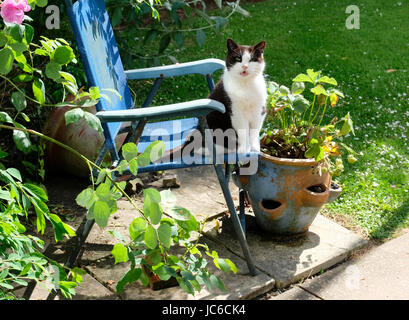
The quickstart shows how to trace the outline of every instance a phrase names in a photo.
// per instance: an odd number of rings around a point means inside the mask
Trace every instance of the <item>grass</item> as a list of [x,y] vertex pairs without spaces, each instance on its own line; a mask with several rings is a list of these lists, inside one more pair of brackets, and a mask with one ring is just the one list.
[[[182,51],[172,53],[179,62],[183,62],[212,57],[224,59],[226,52],[225,43],[228,36],[241,44],[255,44],[264,39],[267,43],[265,54],[267,79],[289,86],[293,77],[309,68],[313,68],[337,79],[341,90],[346,96],[338,106],[328,112],[328,120],[334,116],[342,117],[349,111],[355,123],[355,136],[348,136],[345,142],[363,154],[357,163],[345,166],[345,172],[338,180],[343,185],[344,193],[337,201],[326,206],[324,211],[326,215],[350,221],[372,239],[388,239],[404,228],[409,227],[409,150],[407,137],[409,133],[409,95],[408,53],[409,47],[409,3],[397,1],[367,0],[354,2],[360,9],[360,30],[348,30],[345,25],[348,16],[345,12],[351,1],[307,0],[299,1],[269,0],[262,2],[244,4],[244,8],[250,12],[251,18],[234,14],[221,37],[208,31],[206,44],[201,48],[193,45]],[[206,83],[200,77],[192,76],[166,82],[154,104],[159,104],[206,97]],[[143,90],[139,87],[138,93],[143,98]]]

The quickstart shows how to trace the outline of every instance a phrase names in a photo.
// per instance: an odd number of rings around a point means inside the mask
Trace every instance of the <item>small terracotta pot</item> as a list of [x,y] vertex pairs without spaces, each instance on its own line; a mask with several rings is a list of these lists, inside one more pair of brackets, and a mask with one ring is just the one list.
[[235,182],[241,187],[248,192],[249,200],[254,212],[257,223],[261,228],[273,234],[282,235],[292,235],[306,232],[318,213],[323,204],[327,203],[330,193],[331,177],[328,172],[321,175],[313,171],[317,164],[313,159],[287,159],[275,157],[262,153],[259,158],[258,169],[257,173],[251,176],[240,177],[236,177]]
[[[87,122],[83,119],[75,123],[65,125],[65,113],[73,107],[67,106],[53,109],[50,113],[43,130],[44,134],[71,147],[93,162],[96,159],[105,140],[104,136],[89,126]],[[75,175],[81,177],[87,177],[90,173],[87,164],[77,156],[71,152],[53,143],[47,143],[45,152],[46,168],[52,172],[63,172]],[[116,142],[117,146],[121,145],[125,138],[125,134],[117,136]],[[96,113],[96,107],[91,107],[86,110],[94,114]]]
[[155,291],[177,286],[178,286],[178,282],[177,282],[176,278],[172,277],[168,280],[162,280],[156,275],[147,267],[144,265],[142,265],[142,268],[149,278],[149,288]]

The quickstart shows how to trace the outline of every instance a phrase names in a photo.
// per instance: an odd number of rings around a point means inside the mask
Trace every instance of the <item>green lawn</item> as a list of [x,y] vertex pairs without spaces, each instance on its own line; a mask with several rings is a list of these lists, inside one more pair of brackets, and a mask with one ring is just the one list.
[[[344,116],[349,110],[354,121],[356,135],[348,137],[346,141],[356,150],[364,153],[354,165],[345,164],[345,173],[338,179],[345,191],[338,201],[326,206],[325,214],[344,216],[371,237],[383,239],[392,237],[395,232],[409,226],[409,152],[407,136],[409,136],[409,76],[408,72],[409,46],[409,1],[366,0],[353,2],[360,8],[360,30],[348,30],[344,24],[348,16],[344,11],[351,1],[297,0],[289,1],[279,0],[262,2],[244,4],[244,8],[250,12],[251,17],[244,17],[237,14],[232,16],[222,37],[208,31],[206,44],[201,48],[193,45],[181,51],[171,53],[181,62],[213,57],[225,59],[225,40],[230,37],[240,44],[255,44],[264,39],[267,43],[265,54],[267,79],[290,86],[293,77],[309,68],[318,70],[337,79],[346,97],[336,108],[330,110],[327,117]],[[206,93],[205,83],[197,76],[177,80],[176,88],[167,82],[154,103],[158,104],[203,97]],[[169,65],[169,59],[162,62]]]

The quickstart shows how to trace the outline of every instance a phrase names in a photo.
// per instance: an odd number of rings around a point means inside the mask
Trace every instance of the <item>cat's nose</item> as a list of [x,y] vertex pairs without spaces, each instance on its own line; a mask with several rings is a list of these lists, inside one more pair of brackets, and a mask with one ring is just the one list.
[[242,68],[245,72],[248,68],[248,66],[246,65],[242,65]]

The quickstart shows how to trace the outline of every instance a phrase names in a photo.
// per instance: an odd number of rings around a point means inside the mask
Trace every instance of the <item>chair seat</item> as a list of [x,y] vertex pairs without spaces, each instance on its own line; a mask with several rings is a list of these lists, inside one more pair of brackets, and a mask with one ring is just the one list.
[[158,122],[148,123],[146,124],[138,145],[138,152],[142,153],[151,143],[158,140],[162,140],[166,147],[165,152],[170,152],[182,146],[190,136],[197,128],[199,122],[197,118],[184,118],[186,119],[181,119]]

